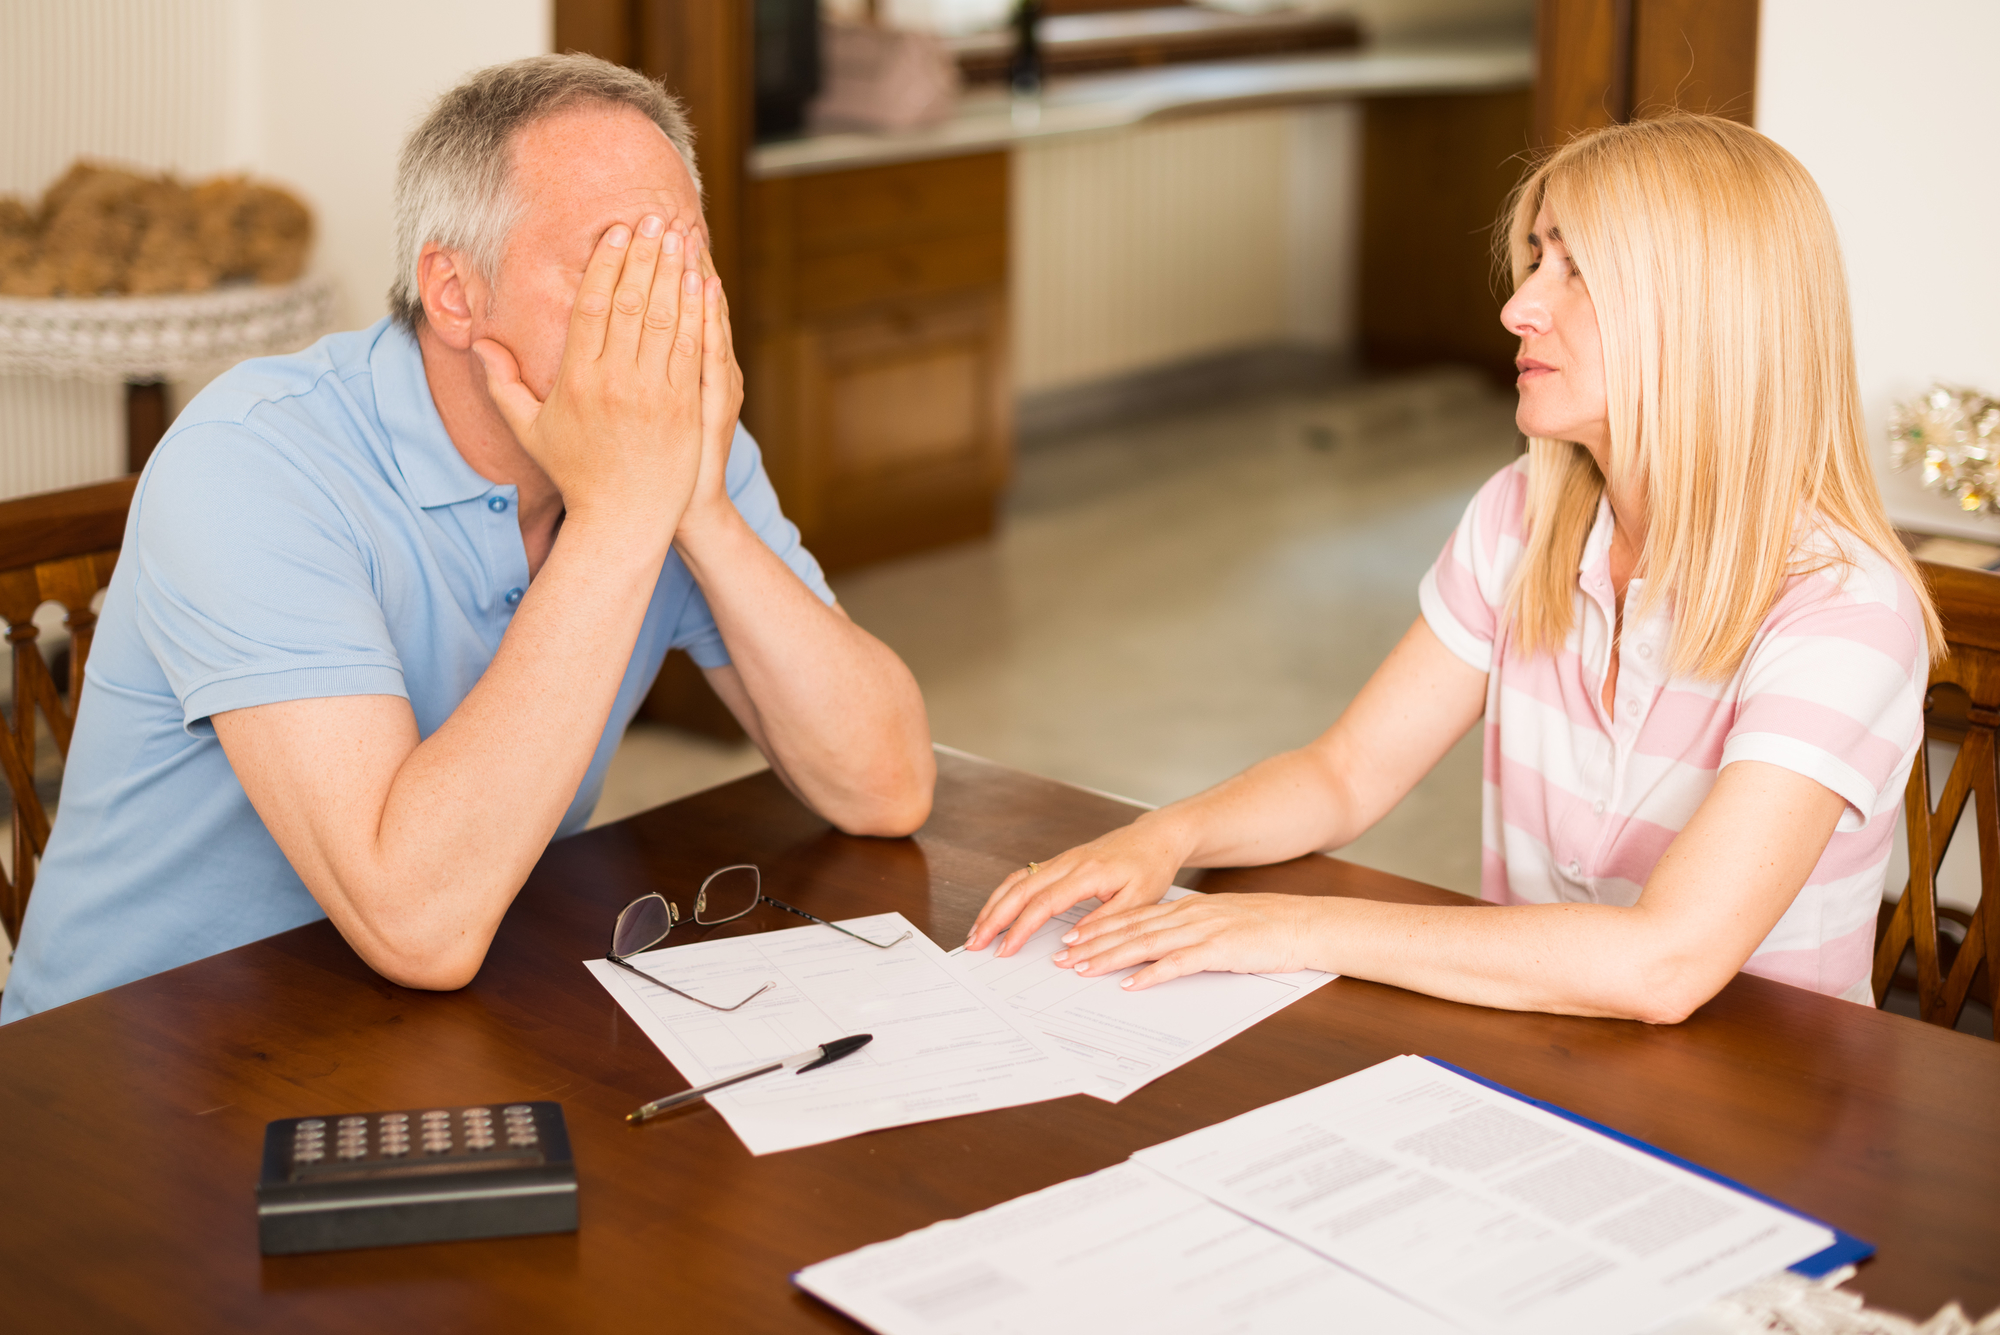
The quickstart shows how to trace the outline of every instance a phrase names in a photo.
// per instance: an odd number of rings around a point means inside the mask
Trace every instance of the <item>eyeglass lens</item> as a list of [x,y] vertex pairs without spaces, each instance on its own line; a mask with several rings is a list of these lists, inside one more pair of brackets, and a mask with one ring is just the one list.
[[671,905],[659,894],[651,894],[634,901],[621,912],[614,928],[612,954],[622,958],[648,949],[666,937],[678,917]]
[[745,916],[757,907],[761,896],[761,873],[754,864],[740,864],[718,869],[704,881],[695,899],[693,917],[695,923],[706,926],[729,922]]

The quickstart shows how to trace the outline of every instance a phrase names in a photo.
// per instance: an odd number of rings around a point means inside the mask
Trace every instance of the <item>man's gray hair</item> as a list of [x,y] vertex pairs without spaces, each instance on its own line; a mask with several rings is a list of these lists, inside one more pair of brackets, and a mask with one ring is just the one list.
[[388,297],[392,316],[413,334],[424,317],[416,270],[424,245],[433,242],[460,252],[482,279],[493,280],[508,236],[526,205],[512,187],[513,143],[522,129],[574,105],[594,103],[630,106],[648,117],[677,149],[699,193],[691,126],[681,103],[657,80],[586,54],[537,56],[483,69],[441,97],[403,146],[395,185],[396,271]]

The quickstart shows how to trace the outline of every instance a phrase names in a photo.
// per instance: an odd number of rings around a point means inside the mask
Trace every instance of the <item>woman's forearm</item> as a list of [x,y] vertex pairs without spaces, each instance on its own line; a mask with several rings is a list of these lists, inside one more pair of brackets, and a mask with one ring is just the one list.
[[1714,994],[1733,974],[1741,961],[1717,958],[1714,950],[1693,939],[1684,940],[1647,907],[1592,904],[1421,906],[1332,898],[1314,900],[1313,967],[1397,986],[1452,1000],[1503,1009],[1636,1019],[1654,1023],[1676,1023]]

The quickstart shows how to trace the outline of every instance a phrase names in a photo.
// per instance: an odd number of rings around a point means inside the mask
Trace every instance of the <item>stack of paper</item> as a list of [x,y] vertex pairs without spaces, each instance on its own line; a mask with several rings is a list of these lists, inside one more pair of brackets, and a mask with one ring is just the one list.
[[[635,956],[631,963],[685,992],[726,1005],[773,981],[774,987],[736,1011],[714,1011],[599,960],[584,962],[691,1084],[701,1084],[851,1033],[871,1032],[876,1040],[861,1053],[799,1079],[779,1074],[720,1092],[709,1100],[755,1154],[814,1144],[876,1129],[1030,1103],[1083,1091],[1114,1102],[1332,980],[1331,974],[1254,975],[1199,974],[1133,993],[1118,985],[1133,970],[1083,978],[1050,962],[1064,932],[1096,903],[1094,899],[1049,922],[1012,958],[957,951],[948,956],[897,913],[851,920],[844,927],[885,942],[910,931],[910,940],[882,951],[820,925],[678,946]],[[1172,898],[1196,893],[1176,886]]]
[[1128,1328],[1223,1331],[1467,1331],[1509,1335],[1605,1335],[1652,1330],[1746,1284],[1823,1251],[1836,1241],[1831,1230],[1420,1058],[1406,1056],[1134,1155],[1131,1163],[805,1269],[799,1285],[886,1335],[1077,1331]]
[[[1187,976],[1134,993],[1119,986],[1138,966],[1105,975],[1080,976],[1051,962],[1050,957],[1062,948],[1061,937],[1099,903],[1094,898],[1048,920],[1013,957],[999,958],[997,941],[982,952],[954,951],[973,976],[1002,995],[1093,1076],[1086,1093],[1117,1103],[1145,1084],[1190,1061],[1333,980],[1337,975],[1311,970],[1288,974],[1201,973]],[[1199,892],[1173,886],[1164,899],[1168,903]]]
[[716,1011],[649,984],[601,960],[585,963],[691,1084],[699,1084],[851,1034],[869,1032],[875,1041],[838,1063],[801,1075],[782,1072],[718,1092],[708,1098],[754,1155],[769,1153],[889,1127],[1035,1102],[1081,1091],[1087,1078],[1054,1044],[963,971],[898,912],[846,921],[844,927],[884,942],[910,931],[910,940],[883,951],[818,925],[662,949],[633,957],[633,965],[699,997],[732,1003],[770,981],[776,986],[737,1011]]

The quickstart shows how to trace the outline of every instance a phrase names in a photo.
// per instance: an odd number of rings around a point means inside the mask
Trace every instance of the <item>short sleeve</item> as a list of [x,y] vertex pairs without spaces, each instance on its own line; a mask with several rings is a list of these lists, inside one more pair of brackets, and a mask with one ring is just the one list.
[[1447,649],[1480,672],[1490,672],[1508,586],[1523,545],[1528,460],[1522,459],[1495,474],[1474,496],[1436,562],[1419,583],[1419,604],[1423,618]]
[[1893,820],[1922,729],[1922,698],[1928,675],[1927,646],[1916,596],[1904,578],[1871,552],[1858,570],[1797,577],[1788,585],[1745,662],[1739,703],[1719,764],[1754,759],[1794,771],[1822,784],[1848,804],[1836,830],[1856,832],[1880,815]]
[[126,558],[136,561],[134,596],[138,629],[178,698],[187,730],[204,734],[215,713],[287,700],[368,694],[407,696],[401,663],[391,641],[373,568],[338,504],[312,477],[246,426],[210,423],[177,434],[147,471],[135,500]]
[[[754,439],[739,425],[733,440],[725,481],[732,502],[751,529],[801,580],[823,602],[830,605],[836,600],[816,559],[803,544],[797,527],[784,516],[776,493],[762,465],[760,449]],[[697,665],[705,669],[727,666],[731,659],[705,599],[697,586],[688,599],[672,638],[672,647],[686,650]]]

